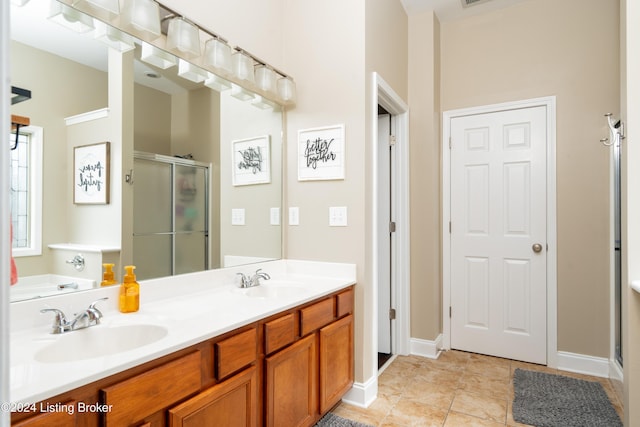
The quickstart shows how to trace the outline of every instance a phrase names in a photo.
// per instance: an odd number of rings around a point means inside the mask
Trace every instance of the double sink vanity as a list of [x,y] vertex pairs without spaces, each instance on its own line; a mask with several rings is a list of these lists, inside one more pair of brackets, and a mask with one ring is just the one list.
[[[11,304],[11,395],[12,425],[19,426],[238,426],[310,426],[333,407],[353,383],[353,325],[355,265],[285,260],[142,281],[140,311],[123,315],[117,309],[118,286],[44,299]],[[42,309],[58,309],[70,316],[83,311],[100,298],[109,298],[95,304],[102,316],[97,325],[58,334],[51,333],[54,314]],[[238,287],[238,273],[253,275],[259,268],[265,273],[258,286]]]

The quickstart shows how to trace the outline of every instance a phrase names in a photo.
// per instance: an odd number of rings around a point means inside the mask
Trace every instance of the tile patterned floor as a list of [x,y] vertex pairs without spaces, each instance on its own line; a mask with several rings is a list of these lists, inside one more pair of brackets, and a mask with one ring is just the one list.
[[601,382],[622,420],[622,405],[612,383],[606,379],[559,371],[542,366],[488,356],[456,351],[447,351],[436,360],[413,356],[399,356],[386,368],[379,378],[378,398],[369,408],[365,409],[342,403],[332,410],[336,415],[378,427],[438,426],[443,427],[524,426],[513,420],[512,412],[513,388],[512,376],[516,368],[537,370]]

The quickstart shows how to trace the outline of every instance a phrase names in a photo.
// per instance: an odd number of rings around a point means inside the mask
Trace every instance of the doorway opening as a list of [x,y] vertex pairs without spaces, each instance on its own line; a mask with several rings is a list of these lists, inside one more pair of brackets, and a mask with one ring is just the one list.
[[393,326],[395,315],[393,296],[393,248],[395,228],[393,206],[393,177],[394,173],[393,162],[395,139],[392,128],[392,117],[385,108],[378,104],[378,139],[377,143],[378,161],[378,232],[378,347],[378,369],[382,368],[391,358],[393,354]]
[[386,82],[377,73],[373,73],[373,92],[371,108],[372,160],[372,220],[370,228],[373,237],[370,252],[371,261],[373,325],[371,329],[372,346],[371,359],[372,377],[377,377],[381,371],[378,363],[384,369],[396,354],[403,355],[409,354],[410,341],[409,334],[410,330],[409,295],[410,288],[409,189],[409,117],[408,106]]

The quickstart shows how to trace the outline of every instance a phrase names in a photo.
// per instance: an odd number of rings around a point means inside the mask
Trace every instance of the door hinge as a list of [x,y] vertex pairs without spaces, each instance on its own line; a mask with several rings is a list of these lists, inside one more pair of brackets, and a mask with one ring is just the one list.
[[452,231],[452,224],[450,220],[449,222],[449,231],[450,235]]
[[391,320],[395,320],[396,318],[396,310],[394,308],[390,308],[389,311],[389,319]]
[[389,146],[395,146],[396,142],[396,138],[395,135],[389,135]]
[[452,139],[453,138],[449,137],[449,142],[448,140],[449,144],[449,149],[453,148],[452,147]]
[[396,223],[392,221],[392,222],[389,223],[389,232],[392,233],[396,232]]
[[449,310],[449,318],[453,317],[452,316],[452,308],[450,305]]

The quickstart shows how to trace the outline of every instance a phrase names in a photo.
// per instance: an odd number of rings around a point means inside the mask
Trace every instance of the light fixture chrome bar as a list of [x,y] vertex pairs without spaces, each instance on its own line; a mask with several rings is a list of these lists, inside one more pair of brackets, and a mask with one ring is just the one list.
[[164,5],[165,4],[158,3],[160,7],[161,11],[161,22],[165,22],[167,20],[172,19],[176,17],[180,17],[184,19],[193,25],[206,34],[211,36],[228,44],[228,40],[209,30],[201,26],[195,22],[178,13]]
[[260,65],[262,65],[270,68],[275,72],[281,76],[285,78],[290,78],[290,76],[279,70],[274,67],[266,62],[260,59],[254,55],[242,48],[236,45],[233,49],[239,52],[243,53],[251,58]]

